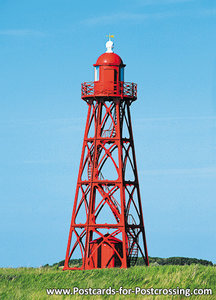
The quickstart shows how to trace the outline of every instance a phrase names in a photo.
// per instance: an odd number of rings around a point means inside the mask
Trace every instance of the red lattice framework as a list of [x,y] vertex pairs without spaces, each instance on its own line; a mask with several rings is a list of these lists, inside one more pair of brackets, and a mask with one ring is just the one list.
[[[90,269],[93,262],[93,256],[98,247],[106,241],[120,260],[120,267],[125,268],[135,264],[139,252],[147,265],[149,265],[141,202],[133,138],[130,111],[130,105],[132,101],[118,98],[106,101],[101,97],[87,102],[88,106],[88,111],[79,171],[67,249],[64,269]],[[109,241],[110,237],[115,237],[122,241],[122,253],[118,252]],[[71,259],[81,257],[83,266],[75,267],[70,264]],[[91,254],[90,249],[90,242],[98,238],[103,238]],[[109,267],[109,261],[106,266]]]

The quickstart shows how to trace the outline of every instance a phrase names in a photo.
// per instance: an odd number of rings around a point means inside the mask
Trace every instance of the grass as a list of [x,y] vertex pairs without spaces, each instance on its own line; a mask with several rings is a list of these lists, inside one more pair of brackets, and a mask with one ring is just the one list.
[[57,267],[35,268],[19,268],[15,269],[9,268],[4,268],[0,269],[0,299],[51,299],[129,299],[133,298],[140,299],[185,299],[185,296],[143,296],[139,295],[121,296],[79,296],[75,295],[67,296],[49,296],[45,293],[47,288],[71,288],[75,287],[84,288],[107,288],[111,287],[117,289],[121,286],[125,288],[135,289],[135,287],[148,288],[189,288],[192,290],[195,288],[211,288],[214,294],[210,296],[192,296],[188,299],[216,299],[216,267],[199,265],[195,265],[175,266],[171,265],[143,267],[139,266],[128,269],[107,269],[83,271],[63,271]]

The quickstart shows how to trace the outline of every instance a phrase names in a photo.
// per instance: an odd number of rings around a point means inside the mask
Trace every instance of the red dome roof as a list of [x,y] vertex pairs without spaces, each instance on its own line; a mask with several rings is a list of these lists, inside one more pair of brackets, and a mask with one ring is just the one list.
[[99,57],[97,60],[96,64],[94,64],[94,66],[107,65],[124,66],[123,62],[119,55],[118,55],[114,53],[105,53],[100,56]]

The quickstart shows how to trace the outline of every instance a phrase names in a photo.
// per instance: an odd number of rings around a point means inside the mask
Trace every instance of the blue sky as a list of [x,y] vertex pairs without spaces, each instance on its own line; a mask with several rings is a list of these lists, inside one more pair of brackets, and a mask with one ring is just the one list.
[[38,266],[64,259],[66,248],[87,111],[87,106],[80,98],[80,82],[93,80],[93,66],[97,57],[105,51],[106,34],[111,33],[115,35],[115,52],[121,56],[126,66],[125,81],[138,82],[138,100],[131,107],[135,144],[149,255],[162,257],[185,256],[212,260],[215,264],[216,233],[215,202],[216,185],[216,2],[211,0],[119,0],[106,2],[96,1],[50,0],[15,1],[8,0],[0,0],[0,184],[0,266]]

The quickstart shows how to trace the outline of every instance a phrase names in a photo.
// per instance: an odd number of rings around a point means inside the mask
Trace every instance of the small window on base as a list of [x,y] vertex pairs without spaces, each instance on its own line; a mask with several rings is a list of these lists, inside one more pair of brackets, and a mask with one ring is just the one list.
[[95,74],[94,79],[95,81],[99,81],[99,66],[98,66],[96,67],[95,68],[95,73],[94,76]]
[[120,81],[124,81],[124,67],[121,67],[120,70],[119,74],[120,78],[119,79]]

